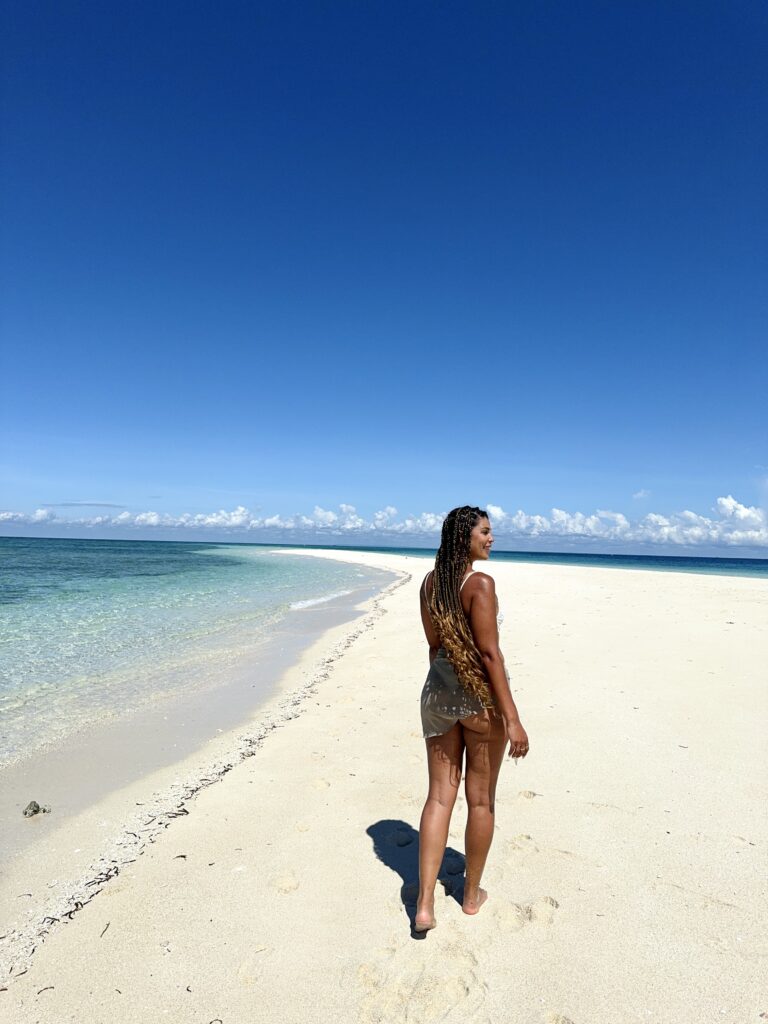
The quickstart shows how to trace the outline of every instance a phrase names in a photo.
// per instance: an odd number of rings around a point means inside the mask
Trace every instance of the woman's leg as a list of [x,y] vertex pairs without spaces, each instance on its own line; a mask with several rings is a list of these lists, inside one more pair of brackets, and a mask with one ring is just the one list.
[[417,928],[434,927],[434,893],[438,874],[446,848],[451,815],[461,780],[463,751],[464,747],[461,728],[457,723],[446,734],[426,739],[429,779],[429,790],[420,821],[419,840],[419,877],[420,883],[415,922]]
[[507,743],[506,732],[500,718],[485,711],[484,715],[462,720],[461,725],[467,752],[465,790],[468,807],[468,815],[465,839],[466,873],[463,906],[464,913],[476,914],[488,896],[479,886],[493,836],[494,826],[496,784]]

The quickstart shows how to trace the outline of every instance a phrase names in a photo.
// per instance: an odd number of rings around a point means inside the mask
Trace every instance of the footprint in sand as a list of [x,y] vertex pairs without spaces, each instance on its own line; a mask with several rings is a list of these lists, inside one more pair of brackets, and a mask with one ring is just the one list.
[[530,835],[520,834],[507,841],[504,846],[505,854],[501,866],[502,877],[505,877],[508,869],[518,871],[522,866],[527,864],[531,859],[539,856],[540,848]]
[[498,905],[489,906],[488,908],[500,932],[505,933],[518,931],[524,927],[528,919],[522,906],[516,903],[502,903]]
[[527,799],[533,799],[534,797],[542,795],[542,794],[529,790],[523,790],[518,792],[518,796]]
[[522,851],[534,853],[539,853],[539,848],[533,840],[531,836],[527,834],[519,834],[507,842],[507,849],[511,851]]
[[549,896],[535,898],[522,903],[495,903],[490,907],[492,915],[500,931],[505,932],[518,931],[528,923],[549,924],[554,920],[554,910],[560,906],[555,899]]
[[547,1020],[547,1024],[575,1024],[570,1018],[560,1014],[551,1014]]
[[365,1024],[430,1024],[437,1020],[451,1024],[459,1024],[476,1018],[486,999],[487,988],[478,969],[478,960],[472,951],[450,942],[440,947],[435,958],[415,957],[411,944],[385,950],[378,959],[359,968],[358,979],[362,992],[359,1011],[355,1018]]
[[310,831],[310,826],[306,823],[302,822],[298,822],[295,826],[296,830],[303,833]]
[[312,785],[316,790],[322,790],[326,789],[330,787],[330,782],[325,779],[321,778],[317,778],[313,780]]
[[293,871],[288,871],[283,874],[273,879],[272,884],[277,891],[282,894],[287,894],[298,889],[300,883]]
[[559,908],[559,902],[550,896],[544,896],[535,898],[527,903],[523,904],[523,908],[529,920],[537,923],[546,924],[551,924],[554,919],[554,910]]
[[249,953],[237,968],[237,977],[240,984],[248,988],[253,987],[259,982],[263,962],[265,954],[269,951],[269,947],[265,945],[256,945],[251,948]]

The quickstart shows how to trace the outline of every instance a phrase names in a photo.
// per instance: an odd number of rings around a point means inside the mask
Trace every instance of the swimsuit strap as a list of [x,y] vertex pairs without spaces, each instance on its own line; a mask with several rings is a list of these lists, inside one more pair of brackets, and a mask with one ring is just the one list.
[[[428,579],[433,573],[433,571],[429,571],[425,576],[421,587],[425,600],[427,600],[427,592],[426,587]],[[464,585],[470,577],[477,572],[474,570],[470,570],[464,578],[460,586],[459,591],[460,592]]]
[[464,578],[460,586],[460,592],[466,582],[470,577],[471,575],[475,574],[476,570],[470,570]]

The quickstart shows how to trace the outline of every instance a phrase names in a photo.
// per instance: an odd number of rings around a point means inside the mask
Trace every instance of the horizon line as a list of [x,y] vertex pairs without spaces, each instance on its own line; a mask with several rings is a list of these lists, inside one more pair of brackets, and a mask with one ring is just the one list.
[[[18,534],[13,535],[0,533],[0,540],[62,541],[66,542],[178,544],[222,546],[261,547],[272,549],[294,548],[342,551],[401,552],[405,551],[435,554],[438,547],[425,547],[414,545],[385,545],[321,544],[312,542],[215,540],[211,539],[169,539],[165,538],[41,536]],[[565,558],[633,558],[667,560],[672,559],[692,561],[768,562],[768,556],[752,555],[738,555],[658,554],[646,552],[572,551],[523,550],[515,548],[498,548],[492,553],[526,557]],[[690,548],[694,545],[679,545]]]

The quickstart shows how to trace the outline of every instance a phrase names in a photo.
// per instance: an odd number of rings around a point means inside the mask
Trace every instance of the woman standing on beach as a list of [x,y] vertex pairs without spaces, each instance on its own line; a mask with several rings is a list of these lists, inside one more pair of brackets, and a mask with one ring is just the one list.
[[507,741],[513,758],[527,756],[529,743],[514,702],[498,641],[498,605],[493,578],[473,569],[473,562],[489,559],[493,538],[488,514],[480,508],[465,506],[452,510],[445,519],[434,569],[425,577],[420,593],[422,622],[429,646],[430,670],[421,695],[421,713],[428,758],[429,791],[421,818],[419,858],[420,885],[414,927],[419,933],[435,927],[434,892],[447,841],[451,816],[461,779],[464,754],[466,750],[465,791],[469,810],[465,838],[466,873],[462,909],[466,914],[476,914],[488,897],[480,882],[493,835],[495,788]]

